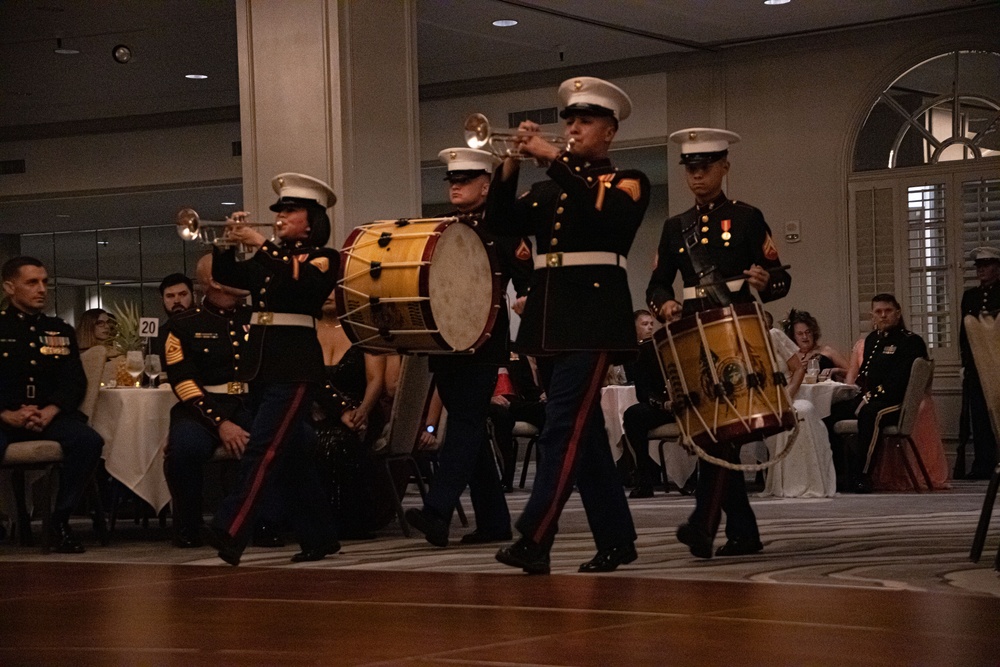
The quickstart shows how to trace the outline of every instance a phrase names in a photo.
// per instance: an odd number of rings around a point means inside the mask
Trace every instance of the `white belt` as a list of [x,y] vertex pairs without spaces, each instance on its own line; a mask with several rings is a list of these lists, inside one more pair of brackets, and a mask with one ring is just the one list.
[[554,252],[543,255],[537,255],[534,259],[534,269],[553,268],[564,266],[605,265],[619,266],[624,269],[628,268],[625,257],[612,252],[598,251],[586,251],[582,252]]
[[[704,298],[708,296],[707,289],[703,287],[685,287],[683,290],[683,300]],[[732,292],[738,292],[743,286],[745,279],[738,279],[725,283],[726,287]]]
[[208,385],[204,386],[204,390],[210,393],[235,395],[248,393],[249,389],[247,383],[239,382],[229,382],[229,383],[217,385]]
[[304,327],[315,328],[315,321],[312,316],[301,314],[266,312],[254,312],[251,317],[250,323],[253,325],[274,326],[300,326]]

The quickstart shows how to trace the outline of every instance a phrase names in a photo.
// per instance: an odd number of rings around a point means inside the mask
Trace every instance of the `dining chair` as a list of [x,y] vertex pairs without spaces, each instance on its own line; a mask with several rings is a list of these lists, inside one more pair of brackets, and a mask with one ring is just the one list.
[[516,421],[511,435],[516,448],[519,439],[526,439],[527,441],[519,483],[519,488],[525,488],[529,464],[532,460],[532,454],[541,431],[531,423],[522,421]]
[[[1000,435],[1000,331],[996,327],[996,319],[989,316],[976,317],[966,315],[964,322],[976,369],[980,377],[994,434]],[[986,490],[969,557],[972,562],[978,562],[984,549],[991,517],[1000,485],[1000,463],[994,469]],[[994,561],[994,569],[1000,572],[1000,545]],[[998,456],[1000,456],[1000,439],[998,439]]]
[[[918,413],[920,404],[930,389],[933,378],[934,364],[932,360],[917,358],[912,364],[907,386],[901,405],[897,424],[883,427],[879,430],[878,439],[871,464],[871,470],[878,463],[885,461],[886,448],[892,446],[897,452],[912,486],[916,492],[920,492],[921,488],[908,458],[911,454],[920,471],[928,491],[933,490],[933,483],[912,436]],[[834,426],[834,431],[837,435],[858,437],[858,420],[840,420]]]

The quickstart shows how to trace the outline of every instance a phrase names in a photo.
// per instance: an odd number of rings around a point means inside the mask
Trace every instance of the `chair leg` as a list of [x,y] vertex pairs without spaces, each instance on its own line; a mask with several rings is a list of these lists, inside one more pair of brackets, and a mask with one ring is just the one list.
[[990,521],[998,490],[1000,487],[1000,465],[998,465],[994,471],[986,492],[981,513],[975,534],[969,557],[972,562],[978,562],[981,556],[985,543]]
[[895,449],[900,452],[900,455],[902,459],[903,465],[911,484],[916,492],[920,493],[921,489],[913,471],[913,469],[907,457],[907,452],[898,437],[894,439]]
[[519,488],[525,488],[528,466],[531,459],[532,452],[535,444],[535,438],[530,438],[526,446],[525,455],[522,466],[522,470],[519,483]]
[[26,489],[25,475],[23,470],[15,469],[12,472],[12,482],[13,492],[15,496],[17,517],[16,520],[16,530],[18,535],[18,539],[21,546],[33,546],[33,542],[31,530],[31,518],[27,510]]
[[54,465],[49,465],[45,471],[45,478],[44,501],[42,511],[42,546],[41,550],[44,555],[50,553],[52,503],[53,495],[53,478],[59,468]]
[[389,458],[384,458],[384,467],[386,474],[386,479],[393,497],[398,522],[405,537],[410,538],[410,530],[405,518],[400,496],[396,489]]
[[933,484],[928,471],[914,442],[910,436],[906,436],[905,442],[909,445],[910,450],[913,454],[927,487],[928,491],[933,491]]

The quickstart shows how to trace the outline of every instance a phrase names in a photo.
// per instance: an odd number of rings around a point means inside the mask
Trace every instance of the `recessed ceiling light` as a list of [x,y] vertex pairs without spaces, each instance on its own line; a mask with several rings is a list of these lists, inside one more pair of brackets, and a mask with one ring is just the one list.
[[113,47],[112,52],[113,59],[120,64],[126,64],[132,59],[132,53],[129,46],[122,44],[118,44]]
[[190,79],[201,80],[206,79],[209,77],[207,75],[201,74],[187,74],[185,78]]
[[61,38],[57,38],[57,44],[54,53],[62,55],[75,55],[80,53],[79,49],[68,48],[70,47],[64,47]]
[[236,202],[230,202],[226,201],[228,202],[221,202],[221,205],[229,206],[233,206],[236,205]]
[[497,20],[492,22],[492,25],[499,27],[511,27],[517,25],[518,21],[510,19],[505,19],[503,20]]
[[71,216],[67,214],[56,214],[55,217],[58,218],[68,218]]
[[764,0],[764,5],[780,5],[787,4],[792,0]]

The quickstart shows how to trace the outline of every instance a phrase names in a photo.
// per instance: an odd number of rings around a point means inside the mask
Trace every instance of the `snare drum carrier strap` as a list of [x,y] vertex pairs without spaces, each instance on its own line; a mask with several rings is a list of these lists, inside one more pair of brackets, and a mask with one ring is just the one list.
[[[706,246],[700,242],[697,217],[695,218],[688,227],[682,228],[681,235],[689,257],[691,264],[700,284],[707,284],[724,280],[708,253]],[[731,293],[726,284],[722,283],[717,285],[701,288],[705,293],[703,298],[715,302],[716,307],[724,307],[732,304]]]

